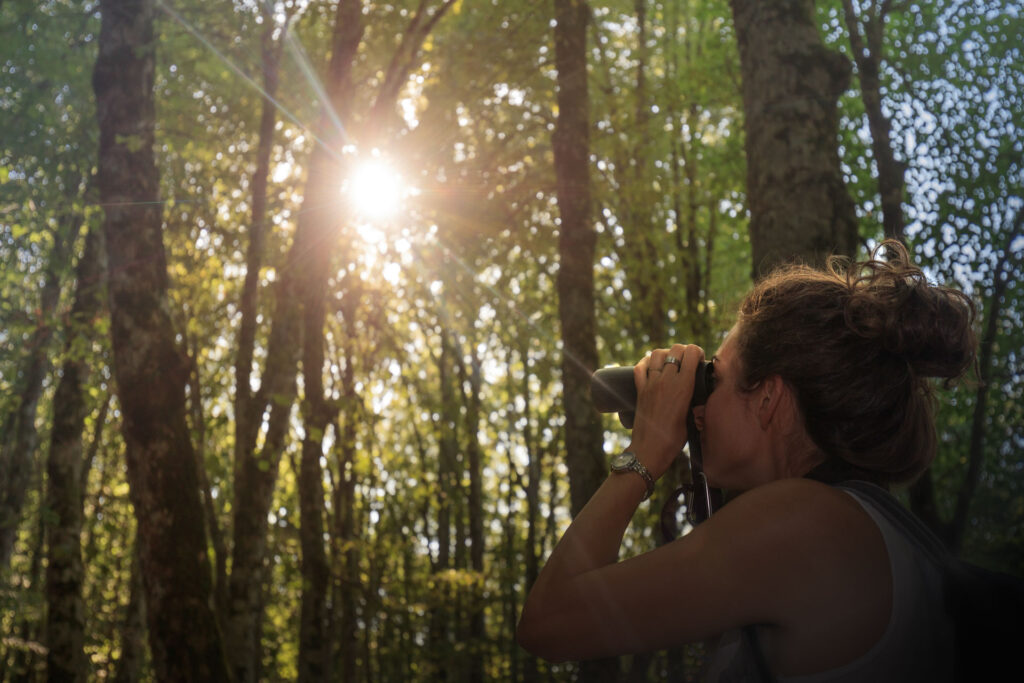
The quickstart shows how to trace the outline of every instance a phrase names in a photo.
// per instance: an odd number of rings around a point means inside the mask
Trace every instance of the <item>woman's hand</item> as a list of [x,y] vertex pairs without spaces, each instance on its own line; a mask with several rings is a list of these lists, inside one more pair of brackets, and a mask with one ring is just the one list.
[[694,389],[697,364],[704,359],[704,352],[699,346],[676,344],[670,349],[657,349],[635,365],[634,376],[638,397],[630,450],[635,453],[638,460],[645,465],[656,480],[669,468],[687,440],[687,417]]

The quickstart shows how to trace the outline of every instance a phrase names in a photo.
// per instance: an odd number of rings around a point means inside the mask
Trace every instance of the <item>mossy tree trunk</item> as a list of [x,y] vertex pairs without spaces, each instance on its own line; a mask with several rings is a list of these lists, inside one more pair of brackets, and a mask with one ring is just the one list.
[[45,574],[46,615],[47,675],[50,681],[85,682],[88,677],[88,666],[84,651],[85,633],[85,609],[82,592],[84,573],[82,559],[83,493],[87,460],[84,454],[83,437],[86,416],[90,408],[87,389],[90,373],[90,362],[85,352],[95,335],[93,325],[102,308],[103,271],[105,263],[99,225],[89,226],[83,255],[78,262],[76,290],[65,348],[65,358],[53,401],[53,424],[47,461],[46,506],[52,516],[48,520],[46,537],[48,561]]
[[747,180],[753,271],[755,279],[782,263],[797,260],[807,263],[820,263],[831,253],[855,255],[858,232],[853,202],[844,185],[838,154],[838,99],[849,83],[850,65],[845,57],[824,47],[816,22],[812,0],[731,0],[741,64],[746,143]]
[[159,199],[159,178],[153,154],[155,117],[153,4],[151,0],[102,0],[99,51],[93,74],[100,138],[97,182],[105,217],[103,224],[107,256],[114,372],[122,415],[130,494],[138,525],[140,561],[147,608],[147,622],[155,679],[162,681],[229,681],[220,635],[211,606],[212,582],[194,451],[186,421],[185,387],[188,379],[187,361],[176,345],[167,297],[168,279],[162,233],[162,206]]

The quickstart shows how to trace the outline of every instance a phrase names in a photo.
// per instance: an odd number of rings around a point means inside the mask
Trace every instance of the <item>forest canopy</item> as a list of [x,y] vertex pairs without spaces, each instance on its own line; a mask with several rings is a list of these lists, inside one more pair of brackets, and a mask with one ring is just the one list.
[[[516,646],[518,611],[541,563],[628,435],[613,415],[598,416],[585,396],[585,379],[596,367],[633,364],[652,348],[686,341],[714,353],[753,279],[781,260],[866,255],[884,237],[902,239],[933,281],[963,289],[979,307],[977,372],[956,386],[936,386],[940,452],[928,473],[900,496],[959,554],[988,567],[1024,576],[1024,12],[1020,3],[983,0],[906,1],[578,0],[0,0],[0,680],[228,680],[574,680],[578,664],[548,665]],[[696,680],[703,649],[695,647],[610,664],[640,680]],[[659,544],[658,513],[686,469],[680,466],[636,517],[624,543],[629,553]],[[779,37],[783,19],[803,28],[804,48]],[[786,68],[801,73],[802,95],[784,91]]]

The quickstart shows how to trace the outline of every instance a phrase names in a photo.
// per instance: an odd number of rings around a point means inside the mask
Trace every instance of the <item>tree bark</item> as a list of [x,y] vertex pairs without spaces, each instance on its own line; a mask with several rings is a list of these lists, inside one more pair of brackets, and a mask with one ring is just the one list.
[[[324,397],[322,382],[323,362],[323,334],[326,317],[326,290],[339,241],[344,242],[345,217],[338,214],[337,185],[345,170],[336,150],[356,140],[347,136],[346,127],[352,123],[353,83],[351,73],[364,30],[362,1],[339,0],[328,77],[329,108],[325,108],[318,127],[319,145],[313,150],[300,220],[289,264],[294,279],[287,297],[279,300],[276,316],[287,315],[301,327],[300,343],[305,394],[302,410],[305,428],[299,482],[304,585],[300,635],[299,680],[313,680],[329,670],[332,656],[328,633],[329,619],[326,610],[329,582],[323,538],[323,495],[321,459],[323,432],[336,416],[340,406]],[[402,85],[407,78],[427,36],[455,0],[446,0],[435,6],[422,0],[400,41],[358,141],[364,149],[371,149],[386,129]],[[297,300],[299,312],[287,312],[285,307],[294,307]],[[344,295],[358,298],[358,294],[347,290]]]
[[829,253],[853,255],[857,247],[857,226],[853,203],[843,183],[838,154],[838,98],[849,83],[850,64],[842,55],[824,48],[815,20],[812,0],[731,0],[741,64],[746,142],[748,200],[754,278],[761,277],[777,265],[794,260],[821,264]]
[[589,19],[589,7],[584,0],[555,0],[556,23],[555,30],[556,64],[558,72],[558,117],[552,141],[557,179],[557,196],[560,219],[557,287],[563,344],[562,366],[563,402],[566,415],[566,448],[570,480],[571,510],[575,516],[604,479],[605,471],[602,454],[603,429],[589,394],[590,378],[598,363],[595,337],[594,282],[593,271],[596,237],[591,215],[591,194],[589,172],[589,114],[586,60],[586,26]]
[[321,461],[324,434],[338,413],[338,406],[325,398],[323,385],[324,363],[324,328],[326,317],[326,289],[331,261],[331,231],[335,227],[334,206],[328,199],[334,166],[324,153],[315,153],[303,205],[312,207],[303,214],[321,247],[310,252],[299,291],[302,314],[302,374],[305,393],[302,408],[304,432],[298,482],[300,513],[301,568],[303,583],[300,624],[299,681],[331,680],[332,643],[328,635],[328,597],[330,577],[324,542],[325,499]]
[[[563,348],[561,361],[566,454],[569,476],[571,513],[575,516],[598,488],[606,475],[602,444],[603,428],[590,396],[590,377],[598,363],[595,335],[594,282],[595,231],[592,223],[589,169],[589,114],[586,49],[586,29],[590,14],[586,0],[554,0],[556,22],[554,32],[558,93],[558,116],[552,140],[556,175],[556,189],[560,220],[557,287]],[[614,680],[618,668],[615,659],[580,663],[581,676],[588,681]]]
[[[523,367],[523,377],[520,390],[524,400],[523,417],[525,423],[523,439],[528,455],[527,480],[525,488],[527,532],[524,551],[524,582],[527,592],[531,589],[539,575],[540,561],[538,546],[540,507],[540,485],[543,468],[543,452],[533,431],[530,382],[531,372],[531,361],[528,337],[520,336],[520,356]],[[524,663],[523,683],[535,683],[540,680],[537,657],[528,654]]]
[[52,320],[60,294],[62,275],[67,263],[70,250],[68,244],[72,221],[65,219],[61,227],[53,233],[54,246],[47,264],[39,302],[37,326],[28,341],[25,361],[14,384],[19,389],[14,411],[3,417],[3,423],[0,427],[0,571],[8,567],[18,532],[26,493],[30,488],[38,436],[36,425],[38,403],[43,392],[45,379],[50,370],[49,347],[53,332]]
[[324,511],[323,472],[319,462],[322,453],[321,440],[317,435],[308,433],[312,426],[307,420],[307,438],[303,439],[298,485],[300,496],[300,521],[301,571],[303,582],[300,617],[300,646],[298,664],[298,681],[305,682],[332,680],[332,644],[328,635],[328,620],[327,603],[330,575],[324,545]]
[[219,630],[211,606],[211,578],[194,452],[186,423],[185,388],[188,376],[187,364],[176,345],[167,300],[168,281],[162,234],[162,209],[159,200],[159,179],[153,155],[155,112],[153,88],[155,47],[152,0],[102,0],[99,52],[93,75],[100,135],[98,179],[108,260],[111,325],[115,377],[122,414],[130,494],[138,524],[140,563],[146,597],[149,637],[156,680],[229,681]]
[[877,169],[884,236],[905,241],[903,206],[905,166],[896,160],[891,139],[891,123],[882,108],[881,87],[882,34],[886,16],[891,6],[891,0],[881,0],[872,13],[869,7],[867,16],[863,18],[863,33],[852,0],[843,0],[843,8],[855,63],[857,67],[862,98],[868,119],[872,142],[872,149]]
[[[635,85],[633,91],[633,117],[630,141],[617,144],[616,168],[621,177],[618,194],[619,205],[616,209],[624,234],[622,261],[632,298],[629,318],[637,340],[652,346],[662,346],[667,340],[666,286],[663,274],[664,250],[658,248],[659,236],[664,232],[655,219],[653,209],[657,202],[650,175],[651,144],[650,101],[647,74],[649,56],[647,26],[647,0],[633,0],[637,28]],[[615,93],[609,93],[610,100],[614,103]]]
[[[482,471],[483,454],[478,435],[481,416],[481,362],[475,346],[470,344],[470,368],[466,368],[464,362],[458,357],[461,383],[470,387],[469,395],[463,397],[463,403],[466,407],[466,423],[465,438],[469,484],[467,507],[469,523],[470,567],[479,580],[483,581],[485,546]],[[473,589],[470,593],[469,606],[468,640],[469,646],[468,680],[472,683],[482,683],[485,677],[483,648],[486,641],[486,627],[482,587]]]
[[[355,494],[356,476],[354,471],[356,450],[356,418],[352,410],[342,429],[336,422],[334,429],[337,439],[339,481],[334,493],[334,510],[336,521],[333,546],[335,550],[334,559],[340,575],[337,586],[338,602],[340,607],[337,634],[339,670],[338,675],[339,680],[355,680],[358,652],[359,632],[356,609],[361,582],[359,565],[360,553],[356,540],[355,515]],[[345,372],[346,380],[344,386],[346,402],[353,402],[357,400],[349,368],[353,358],[349,353]]]
[[[335,201],[337,181],[341,167],[331,147],[319,146],[313,152],[303,203],[303,212],[300,224],[309,236],[311,249],[303,255],[303,267],[298,276],[298,301],[302,316],[302,370],[304,397],[301,408],[304,430],[299,481],[303,588],[300,624],[299,681],[317,681],[331,678],[332,643],[328,635],[329,616],[327,610],[330,575],[323,538],[325,506],[321,460],[324,433],[337,415],[340,406],[325,396],[323,384],[324,362],[324,328],[326,321],[326,292],[334,256],[339,244],[338,232],[345,220]],[[330,131],[325,120],[322,126],[325,136],[340,142],[339,130]],[[351,57],[342,70],[345,76],[335,75],[342,80],[346,79],[351,63]],[[344,3],[339,3],[339,14]]]
[[47,564],[45,578],[47,610],[46,615],[47,675],[49,681],[85,682],[89,672],[84,650],[85,609],[82,593],[84,575],[81,546],[83,490],[85,465],[82,436],[89,407],[86,390],[89,376],[89,362],[82,350],[96,335],[91,328],[102,307],[103,273],[105,266],[99,226],[90,226],[77,268],[76,294],[71,311],[62,372],[53,400],[53,423],[47,468],[46,505],[52,517],[47,530]]
[[448,339],[449,331],[440,326],[441,349],[438,359],[441,407],[438,428],[438,554],[433,570],[438,598],[431,609],[429,640],[431,652],[432,679],[440,681],[453,679],[450,657],[452,650],[450,643],[453,611],[451,604],[451,584],[447,581],[446,572],[453,568],[452,549],[452,534],[453,518],[457,511],[456,501],[460,479],[457,469],[458,447],[458,426],[459,411],[456,402],[452,342]]
[[[280,437],[267,441],[270,445],[256,459],[254,449],[267,399],[263,393],[254,396],[250,386],[255,344],[259,280],[264,258],[267,223],[267,190],[276,119],[279,64],[288,21],[282,27],[264,10],[265,29],[262,37],[261,54],[264,94],[259,128],[256,166],[252,181],[252,209],[250,231],[246,254],[246,274],[239,303],[241,317],[235,366],[235,424],[233,533],[231,572],[228,580],[224,619],[230,665],[238,683],[254,683],[258,678],[262,656],[259,627],[262,608],[263,565],[266,545],[268,512],[278,471]],[[293,380],[294,364],[281,364],[269,386],[283,387],[286,395],[291,391],[288,381]],[[274,407],[276,425],[280,425],[286,406]]]
[[125,610],[125,617],[121,629],[121,653],[116,665],[114,679],[115,683],[137,683],[141,681],[145,659],[145,601],[138,552],[137,542],[132,551],[132,558],[130,574],[129,601]]
[[190,369],[188,381],[187,410],[191,419],[190,429],[194,437],[194,454],[205,523],[211,546],[213,563],[213,602],[216,616],[221,619],[226,612],[227,596],[227,570],[228,552],[225,544],[224,535],[220,525],[211,483],[205,466],[207,433],[202,400],[202,390],[199,366],[195,359],[199,357],[199,349],[195,334],[185,332],[185,352],[188,356]]
[[[250,397],[251,347],[255,334],[255,295],[265,223],[265,186],[273,129],[272,103],[265,100],[261,124],[261,147],[257,158],[259,182],[254,185],[253,225],[247,259],[248,268],[242,303],[243,316],[236,368],[236,401],[239,405],[236,429],[234,527],[232,564],[228,603],[228,629],[233,647],[232,668],[240,683],[252,683],[258,674],[261,657],[259,625],[262,608],[262,569],[266,545],[267,520],[296,394],[296,369],[304,347],[304,293],[326,287],[326,276],[316,283],[311,262],[318,258],[330,259],[335,242],[330,183],[338,181],[332,172],[333,153],[345,143],[344,131],[333,124],[332,111],[347,125],[350,119],[351,67],[364,33],[363,0],[338,0],[326,84],[328,95],[315,137],[323,142],[312,153],[302,216],[275,290],[275,308],[268,340],[267,359],[259,390]],[[300,677],[307,676],[324,663],[320,658],[325,635],[323,619],[307,612],[303,642],[318,653],[314,659],[301,659]],[[271,37],[264,36],[264,77],[268,88],[277,83],[276,47],[267,44]],[[269,412],[263,448],[257,453],[256,445],[264,412]],[[325,602],[310,596],[305,609],[318,612]],[[305,569],[313,573],[317,560],[311,558]],[[319,460],[305,463],[306,468],[319,469]],[[312,525],[317,513],[305,510]]]

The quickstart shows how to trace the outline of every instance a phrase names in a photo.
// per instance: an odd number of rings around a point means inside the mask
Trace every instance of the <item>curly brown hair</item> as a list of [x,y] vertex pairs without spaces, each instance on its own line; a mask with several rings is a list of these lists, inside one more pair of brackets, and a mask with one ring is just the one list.
[[830,463],[839,463],[853,475],[885,485],[909,482],[923,472],[934,458],[936,446],[932,391],[928,378],[956,379],[974,362],[977,341],[973,328],[976,312],[972,300],[962,292],[929,283],[921,269],[912,264],[904,245],[889,239],[878,246],[867,261],[853,263],[833,256],[824,271],[796,264],[776,270],[755,286],[740,305],[735,344],[742,367],[740,389],[750,391],[771,375],[778,375],[793,389],[810,438]]

